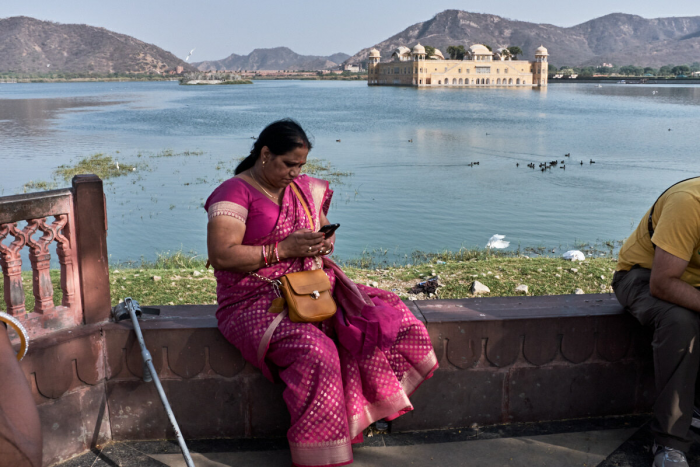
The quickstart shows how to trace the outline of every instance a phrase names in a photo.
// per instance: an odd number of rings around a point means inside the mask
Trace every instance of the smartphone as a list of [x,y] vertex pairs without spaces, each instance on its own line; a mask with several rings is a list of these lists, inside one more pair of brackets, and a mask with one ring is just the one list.
[[340,227],[340,224],[328,224],[323,226],[322,226],[319,231],[325,234],[326,239],[332,236],[335,231]]

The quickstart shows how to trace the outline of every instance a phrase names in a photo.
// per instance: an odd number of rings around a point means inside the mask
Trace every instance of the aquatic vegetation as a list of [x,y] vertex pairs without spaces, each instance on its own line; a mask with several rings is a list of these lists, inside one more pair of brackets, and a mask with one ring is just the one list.
[[31,180],[23,185],[22,186],[22,192],[24,193],[40,191],[46,191],[56,189],[58,186],[56,182],[38,181],[33,181]]
[[68,182],[76,175],[81,174],[95,174],[103,180],[124,176],[136,171],[136,166],[117,161],[112,157],[103,153],[97,153],[80,160],[74,165],[62,165],[53,171],[54,178],[58,178]]
[[192,150],[194,151],[187,150],[178,153],[171,149],[164,149],[154,155],[149,156],[152,157],[166,157],[189,156],[200,156],[205,154],[205,152],[201,150]]
[[312,176],[325,179],[332,183],[342,183],[342,178],[353,175],[353,173],[340,171],[334,168],[330,162],[324,159],[314,158],[309,158],[302,169],[302,172]]

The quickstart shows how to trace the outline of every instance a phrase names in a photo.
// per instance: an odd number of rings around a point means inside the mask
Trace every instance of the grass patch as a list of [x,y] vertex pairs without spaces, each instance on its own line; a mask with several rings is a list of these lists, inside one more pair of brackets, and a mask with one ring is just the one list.
[[63,165],[59,166],[54,172],[54,177],[62,179],[68,183],[75,175],[82,174],[95,174],[103,180],[127,175],[136,170],[136,166],[124,163],[119,163],[111,156],[102,153],[98,153],[82,159],[76,164],[71,166]]
[[193,150],[195,151],[186,150],[182,152],[176,152],[172,149],[165,149],[155,154],[150,157],[155,157],[159,158],[164,157],[190,156],[200,156],[205,154],[205,152],[201,150]]
[[354,173],[350,172],[345,172],[335,169],[330,162],[323,159],[315,158],[307,159],[306,165],[305,163],[301,172],[316,177],[321,178],[335,184],[342,183],[341,179],[350,176]]
[[31,181],[24,184],[22,188],[23,193],[33,192],[40,191],[46,191],[55,189],[59,186],[56,182],[36,181]]
[[[522,284],[528,286],[530,296],[572,294],[578,287],[585,293],[609,293],[616,260],[609,257],[588,259],[583,262],[573,262],[551,257],[532,258],[489,253],[483,250],[465,250],[453,253],[455,260],[446,253],[439,254],[444,260],[433,258],[432,262],[377,268],[364,268],[346,263],[343,268],[350,278],[359,283],[392,291],[403,298],[414,299],[436,298],[447,299],[472,297],[470,286],[476,279],[491,289],[487,296],[515,296],[515,287]],[[144,305],[216,304],[216,283],[212,269],[205,269],[205,257],[179,251],[159,255],[155,261],[140,261],[110,265],[111,301],[113,305],[130,295]],[[422,294],[413,295],[408,291],[420,281],[438,275],[440,286],[436,296],[426,297]],[[32,310],[34,305],[31,271],[22,273],[27,309]],[[55,292],[54,303],[59,305],[61,297],[59,271],[50,271]],[[0,297],[4,286],[0,280]]]

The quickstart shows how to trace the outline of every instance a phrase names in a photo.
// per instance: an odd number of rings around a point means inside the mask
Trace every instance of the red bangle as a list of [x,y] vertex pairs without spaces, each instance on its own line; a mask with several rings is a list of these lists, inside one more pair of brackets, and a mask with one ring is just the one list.
[[275,243],[274,252],[275,256],[278,263],[280,262],[280,258],[278,252],[278,248],[279,242],[277,242]]
[[269,263],[267,259],[265,248],[267,246],[263,245],[262,248],[262,254],[265,264],[266,267],[269,267]]

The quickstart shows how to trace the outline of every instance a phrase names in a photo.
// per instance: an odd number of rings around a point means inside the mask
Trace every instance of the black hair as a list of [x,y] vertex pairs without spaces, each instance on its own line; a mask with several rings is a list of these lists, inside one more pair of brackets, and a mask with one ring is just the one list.
[[252,148],[250,154],[235,168],[235,174],[237,175],[253,167],[260,156],[262,148],[266,146],[275,156],[285,154],[297,148],[305,147],[310,151],[312,147],[311,143],[305,132],[297,122],[291,119],[283,119],[274,122],[265,127],[258,137]]

